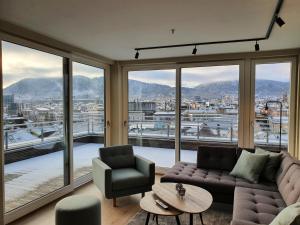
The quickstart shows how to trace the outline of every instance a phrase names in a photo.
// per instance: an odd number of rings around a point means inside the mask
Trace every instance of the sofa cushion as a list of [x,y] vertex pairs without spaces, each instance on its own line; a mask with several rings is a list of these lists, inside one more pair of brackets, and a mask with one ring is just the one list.
[[277,169],[276,180],[277,185],[279,185],[281,181],[292,164],[293,165],[295,163],[295,159],[292,158],[287,152],[283,151],[282,152],[282,159],[278,171]]
[[247,151],[243,151],[236,164],[232,171],[231,170],[230,175],[243,178],[255,183],[258,183],[258,180],[263,169],[269,157],[268,155],[259,155],[251,153]]
[[234,195],[234,204],[233,217],[233,221],[245,221],[245,224],[249,224],[246,222],[250,222],[255,224],[264,225],[270,224],[270,223],[282,209],[286,207],[286,205],[279,192],[276,192],[256,189],[240,187],[236,187]]
[[279,191],[281,194],[287,205],[289,205],[293,204],[298,201],[300,201],[300,165],[296,164],[294,164],[290,166],[285,175],[278,186]]
[[124,145],[120,146],[116,146],[101,148],[99,149],[100,159],[110,167],[113,169],[124,168],[134,168],[135,166],[135,160],[133,152],[133,149],[131,145]]
[[235,186],[237,185],[245,187],[250,187],[268,190],[277,190],[276,183],[264,182],[257,184],[252,183],[246,180],[241,178],[237,178],[233,176],[229,175],[229,172],[224,170],[213,170],[197,168],[196,164],[190,163],[178,162],[170,169],[166,173],[161,179],[162,182],[179,182],[198,186],[206,189],[214,195],[214,193],[226,194],[233,195]]
[[198,150],[197,157],[197,166],[198,168],[211,169],[215,169],[231,171],[233,168],[236,162],[236,148],[215,147],[211,146],[200,146]]
[[269,157],[266,163],[262,172],[261,177],[266,180],[273,182],[275,182],[276,178],[276,173],[278,169],[282,158],[280,153],[274,153],[260,148],[256,148],[255,154],[268,154],[269,156]]
[[115,190],[122,190],[132,188],[134,187],[135,188],[138,186],[144,186],[148,185],[149,181],[147,177],[142,173],[135,169],[131,168],[121,168],[123,169],[118,169],[112,170],[112,189]]

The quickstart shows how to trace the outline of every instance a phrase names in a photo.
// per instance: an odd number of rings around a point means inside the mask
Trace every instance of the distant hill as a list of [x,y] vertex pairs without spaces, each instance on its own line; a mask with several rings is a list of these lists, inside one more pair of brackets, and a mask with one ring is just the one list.
[[[62,92],[63,88],[62,83],[62,79],[56,78],[27,78],[15,83],[4,89],[4,94],[14,94],[16,98],[27,100],[40,100],[52,98],[56,99],[62,97]],[[219,98],[226,95],[236,95],[238,88],[238,81],[223,81],[221,82],[217,82],[199,85],[193,88],[182,88],[182,96],[188,98],[195,96],[200,96],[204,98]],[[175,97],[175,88],[167,85],[142,82],[134,80],[129,80],[129,96],[132,98],[146,99],[166,97]],[[93,98],[97,97],[103,98],[103,90],[104,86],[102,78],[92,78],[92,79],[82,76],[74,76],[73,83],[74,88],[73,91],[75,98]],[[288,92],[289,88],[289,83],[269,80],[256,80],[256,95],[261,97],[266,96],[277,96]]]
[[[16,98],[27,100],[39,100],[52,98],[53,99],[58,99],[62,98],[63,94],[63,80],[60,78],[27,78],[15,83],[11,85],[4,89],[4,94],[6,95],[10,94],[14,94]],[[98,97],[103,98],[102,92],[104,88],[103,87],[103,78],[93,78],[91,79],[84,76],[74,76],[73,83],[73,94],[75,98],[85,98],[83,99],[89,98],[93,98]]]

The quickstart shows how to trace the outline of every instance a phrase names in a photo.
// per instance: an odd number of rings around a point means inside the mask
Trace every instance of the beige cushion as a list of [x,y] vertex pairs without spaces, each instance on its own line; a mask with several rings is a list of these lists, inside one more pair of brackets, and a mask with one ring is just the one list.
[[271,223],[270,225],[299,225],[300,223],[300,202],[298,202],[296,203],[291,205],[282,210],[274,219]]

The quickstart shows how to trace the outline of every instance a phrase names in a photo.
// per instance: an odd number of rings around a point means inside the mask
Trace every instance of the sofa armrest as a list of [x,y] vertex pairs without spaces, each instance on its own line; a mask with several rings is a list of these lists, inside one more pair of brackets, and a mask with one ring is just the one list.
[[93,180],[95,184],[105,196],[107,198],[111,198],[112,196],[112,169],[102,161],[98,158],[94,158],[92,161],[93,167]]
[[152,185],[154,184],[155,176],[155,163],[151,161],[140,156],[135,156],[136,165],[136,169],[141,172],[146,176],[149,177],[150,183],[150,185]]

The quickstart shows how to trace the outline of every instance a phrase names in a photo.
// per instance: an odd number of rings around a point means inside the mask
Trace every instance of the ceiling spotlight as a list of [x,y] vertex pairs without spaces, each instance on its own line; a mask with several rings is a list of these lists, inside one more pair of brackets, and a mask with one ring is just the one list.
[[138,49],[135,55],[135,59],[138,59],[139,58],[139,54]]
[[192,54],[195,55],[197,53],[197,49],[195,44],[194,50],[193,48]]
[[278,25],[278,26],[282,27],[285,23],[283,19],[281,17],[277,16],[276,18],[276,22]]
[[255,46],[255,51],[259,51],[260,49],[260,47],[258,43],[257,44],[257,40]]

